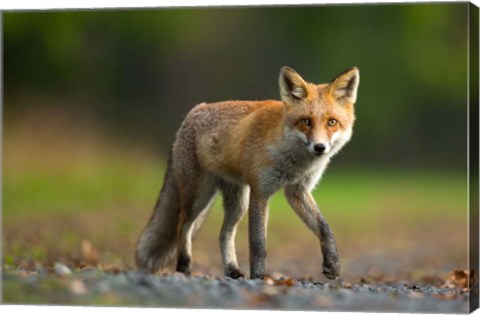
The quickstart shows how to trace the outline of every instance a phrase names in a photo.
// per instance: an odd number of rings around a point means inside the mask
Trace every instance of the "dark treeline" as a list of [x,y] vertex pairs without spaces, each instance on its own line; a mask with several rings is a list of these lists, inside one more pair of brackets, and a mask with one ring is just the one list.
[[327,82],[343,70],[354,65],[360,67],[361,75],[356,126],[353,139],[341,155],[341,164],[347,166],[361,165],[463,169],[466,161],[467,43],[467,3],[431,4],[226,8],[155,9],[149,10],[102,10],[4,13],[4,113],[7,121],[47,102],[64,109],[87,113],[118,135],[166,151],[184,115],[195,103],[233,99],[278,99],[278,71],[283,64],[293,67],[308,80],[314,82]]

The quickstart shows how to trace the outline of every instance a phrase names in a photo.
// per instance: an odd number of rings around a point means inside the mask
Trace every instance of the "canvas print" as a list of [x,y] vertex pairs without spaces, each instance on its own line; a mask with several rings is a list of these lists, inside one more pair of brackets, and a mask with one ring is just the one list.
[[72,305],[136,307],[434,313],[469,313],[478,307],[478,8],[468,2],[438,3],[206,7],[2,12],[3,66],[2,304],[22,305]]

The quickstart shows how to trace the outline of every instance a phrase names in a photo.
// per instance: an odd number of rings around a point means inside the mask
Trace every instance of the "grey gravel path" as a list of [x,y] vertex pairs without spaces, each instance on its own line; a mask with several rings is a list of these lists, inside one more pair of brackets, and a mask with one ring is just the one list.
[[207,276],[186,276],[182,274],[150,275],[135,271],[112,273],[93,268],[69,272],[60,270],[30,272],[22,270],[2,270],[3,294],[3,303],[10,304],[93,305],[114,305],[158,307],[194,308],[250,309],[317,310],[403,312],[454,313],[468,313],[468,293],[460,289],[400,284],[389,285],[367,284],[350,284],[339,281],[327,282],[296,281],[291,279],[259,280],[218,278]]

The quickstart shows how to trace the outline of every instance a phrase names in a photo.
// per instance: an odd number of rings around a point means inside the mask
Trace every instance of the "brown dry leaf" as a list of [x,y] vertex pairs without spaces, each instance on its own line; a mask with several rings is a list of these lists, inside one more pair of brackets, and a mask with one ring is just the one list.
[[117,274],[120,272],[121,272],[121,268],[118,266],[114,264],[105,264],[107,265],[103,265],[101,268],[103,271],[112,273]]
[[283,279],[275,280],[275,285],[281,285],[289,287],[293,286],[295,284],[295,280],[294,280],[291,278],[281,278]]
[[350,289],[352,288],[352,284],[348,282],[346,282],[342,284],[343,288]]
[[271,276],[269,275],[265,275],[263,279],[266,284],[268,285],[285,286],[290,287],[294,285],[295,284],[295,280],[289,277],[283,277],[280,279],[275,279]]
[[82,259],[83,263],[89,265],[87,264],[95,265],[98,263],[100,255],[99,254],[98,250],[95,249],[90,241],[86,239],[83,239],[81,243],[82,255]]
[[445,287],[450,288],[468,288],[469,280],[469,275],[468,271],[464,270],[456,269],[449,274],[445,283]]

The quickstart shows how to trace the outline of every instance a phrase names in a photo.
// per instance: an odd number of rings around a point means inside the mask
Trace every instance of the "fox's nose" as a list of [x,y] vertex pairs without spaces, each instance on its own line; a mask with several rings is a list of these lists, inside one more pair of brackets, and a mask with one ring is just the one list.
[[324,144],[318,143],[320,144],[315,144],[313,148],[316,155],[320,155],[323,154],[326,148]]

